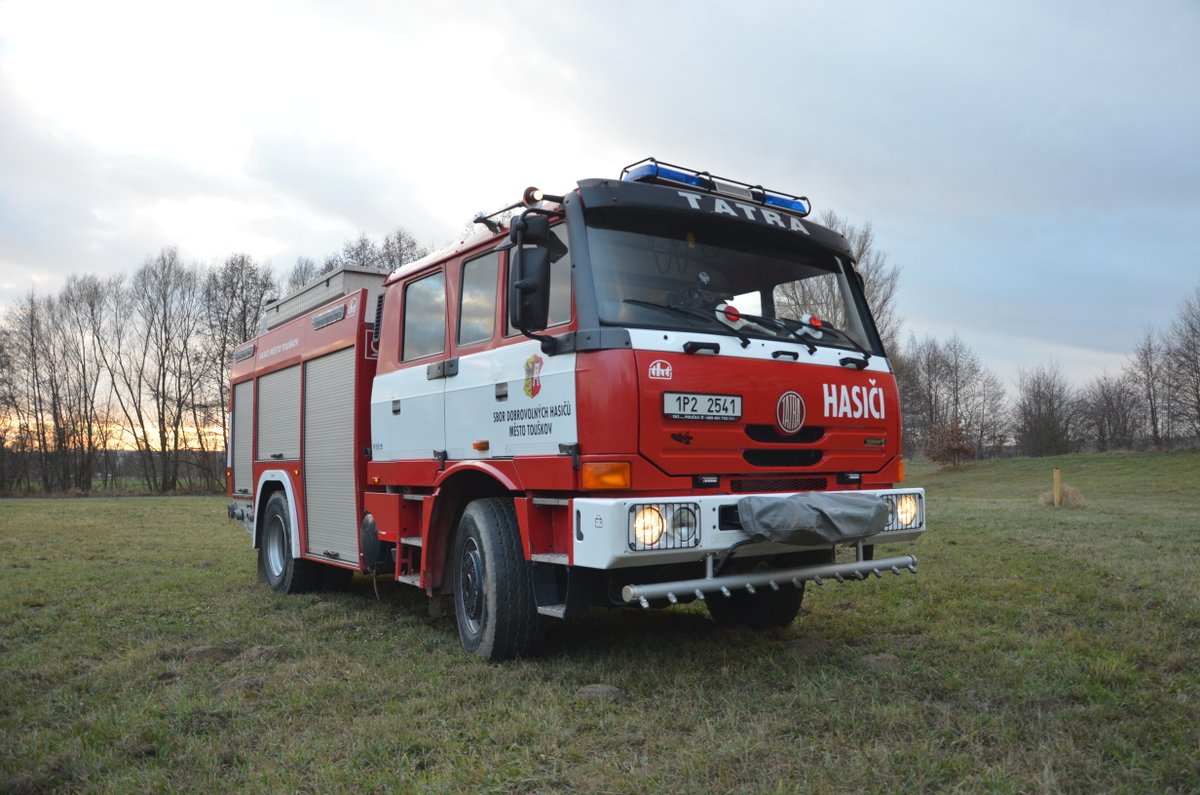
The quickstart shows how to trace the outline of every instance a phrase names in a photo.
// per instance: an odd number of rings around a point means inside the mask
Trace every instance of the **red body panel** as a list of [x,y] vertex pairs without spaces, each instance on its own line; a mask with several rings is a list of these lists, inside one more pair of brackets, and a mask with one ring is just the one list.
[[[880,471],[899,451],[899,406],[895,380],[891,374],[783,361],[726,358],[640,351],[636,353],[640,425],[638,450],[666,473],[679,475],[789,473],[871,473]],[[735,421],[675,419],[665,415],[663,396],[665,392],[741,396],[741,418]],[[796,392],[803,401],[803,423],[793,435],[782,430],[777,421],[777,407],[782,394]],[[655,361],[670,364],[670,380],[651,378],[649,374]]]
[[[285,323],[237,349],[234,354],[250,349],[252,355],[235,362],[231,369],[231,384],[237,384],[290,366],[301,365],[299,449],[305,450],[304,421],[305,362],[351,347],[355,350],[351,408],[353,425],[355,514],[346,517],[346,522],[356,528],[363,511],[363,494],[366,483],[366,456],[362,454],[370,448],[369,397],[376,366],[371,307],[366,307],[367,290],[359,290],[329,302],[294,320]],[[295,504],[295,519],[302,549],[307,549],[308,528],[303,460],[259,460],[256,418],[252,456],[253,488],[256,489],[266,471],[283,471],[289,480]],[[341,319],[318,328],[314,328],[313,317],[340,305],[345,305],[345,314]],[[260,416],[259,391],[256,383],[254,394],[254,418]],[[334,565],[360,567],[356,561],[324,561]],[[256,507],[260,507],[255,493]]]

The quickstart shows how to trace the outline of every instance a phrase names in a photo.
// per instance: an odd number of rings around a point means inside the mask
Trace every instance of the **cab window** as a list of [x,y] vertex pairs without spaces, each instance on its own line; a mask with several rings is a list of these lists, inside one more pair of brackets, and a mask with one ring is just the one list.
[[440,353],[444,351],[446,322],[445,278],[442,271],[407,285],[405,292],[405,316],[404,321],[403,360],[407,361]]
[[498,272],[500,252],[490,252],[486,255],[466,262],[463,266],[459,312],[459,325],[456,344],[463,346],[490,340],[494,334]]

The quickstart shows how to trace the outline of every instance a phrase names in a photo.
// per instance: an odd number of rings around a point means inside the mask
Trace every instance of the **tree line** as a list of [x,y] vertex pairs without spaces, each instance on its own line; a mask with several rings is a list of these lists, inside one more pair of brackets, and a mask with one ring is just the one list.
[[184,261],[175,247],[164,248],[131,273],[105,279],[92,275],[72,275],[57,295],[30,293],[8,309],[0,323],[0,494],[89,492],[95,489],[110,490],[219,492],[224,490],[230,355],[238,344],[257,335],[261,316],[269,301],[345,264],[387,271],[427,253],[404,229],[398,229],[377,244],[363,233],[318,264],[304,257],[278,279],[270,266],[239,252],[214,265]]
[[[290,292],[343,265],[389,271],[428,253],[401,227],[377,243],[363,233],[318,263],[304,256],[277,278],[270,266],[238,252],[213,265],[184,261],[175,248],[165,248],[131,273],[107,279],[75,274],[56,295],[29,294],[8,309],[0,323],[0,494],[132,489],[159,493],[224,490],[230,355],[235,346],[257,334],[264,309],[275,296]],[[901,340],[902,321],[894,301],[902,272],[877,248],[870,224],[858,227],[827,211],[821,221],[846,236],[857,259],[868,298],[897,376],[903,407],[904,453],[952,465],[979,458],[1006,455],[1051,455],[1088,450],[1166,448],[1194,444],[1200,436],[1200,285],[1184,299],[1167,328],[1147,328],[1120,373],[1103,373],[1082,387],[1073,386],[1055,362],[1021,371],[1013,393],[958,336]]]
[[913,338],[893,356],[904,410],[905,449],[908,456],[924,454],[941,463],[957,464],[970,459],[1000,455],[1040,456],[1120,449],[1166,449],[1194,445],[1200,437],[1200,284],[1182,302],[1166,328],[1146,328],[1119,373],[1102,373],[1083,386],[1073,386],[1056,362],[1021,369],[1011,400],[1000,382],[956,336],[944,342],[929,338],[918,341]]

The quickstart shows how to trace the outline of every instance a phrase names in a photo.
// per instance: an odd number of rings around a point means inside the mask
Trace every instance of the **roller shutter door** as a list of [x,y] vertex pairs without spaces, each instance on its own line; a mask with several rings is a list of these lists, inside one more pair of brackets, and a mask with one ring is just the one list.
[[262,376],[259,380],[257,456],[259,461],[284,460],[298,460],[300,452],[300,370],[298,365]]
[[232,446],[233,492],[237,494],[250,494],[253,487],[252,457],[253,453],[253,379],[234,385],[232,412],[233,416],[230,442]]
[[358,565],[358,519],[356,501],[354,432],[354,347],[306,362],[305,389],[304,461],[308,553]]

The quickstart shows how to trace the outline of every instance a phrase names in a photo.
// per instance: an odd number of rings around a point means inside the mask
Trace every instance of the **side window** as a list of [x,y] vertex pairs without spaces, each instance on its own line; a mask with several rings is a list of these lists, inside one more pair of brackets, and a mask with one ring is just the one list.
[[[551,228],[551,238],[549,245],[551,264],[550,291],[548,326],[554,326],[569,322],[571,318],[572,286],[571,260],[567,242],[567,230],[565,225],[560,224]],[[506,323],[507,328],[506,337],[520,333],[510,324]],[[512,260],[510,251],[510,265]]]
[[498,271],[500,252],[492,252],[463,264],[457,344],[463,346],[491,339],[494,334]]
[[405,314],[404,321],[403,360],[407,361],[443,352],[446,325],[445,275],[440,272],[407,285],[405,290],[404,309]]

